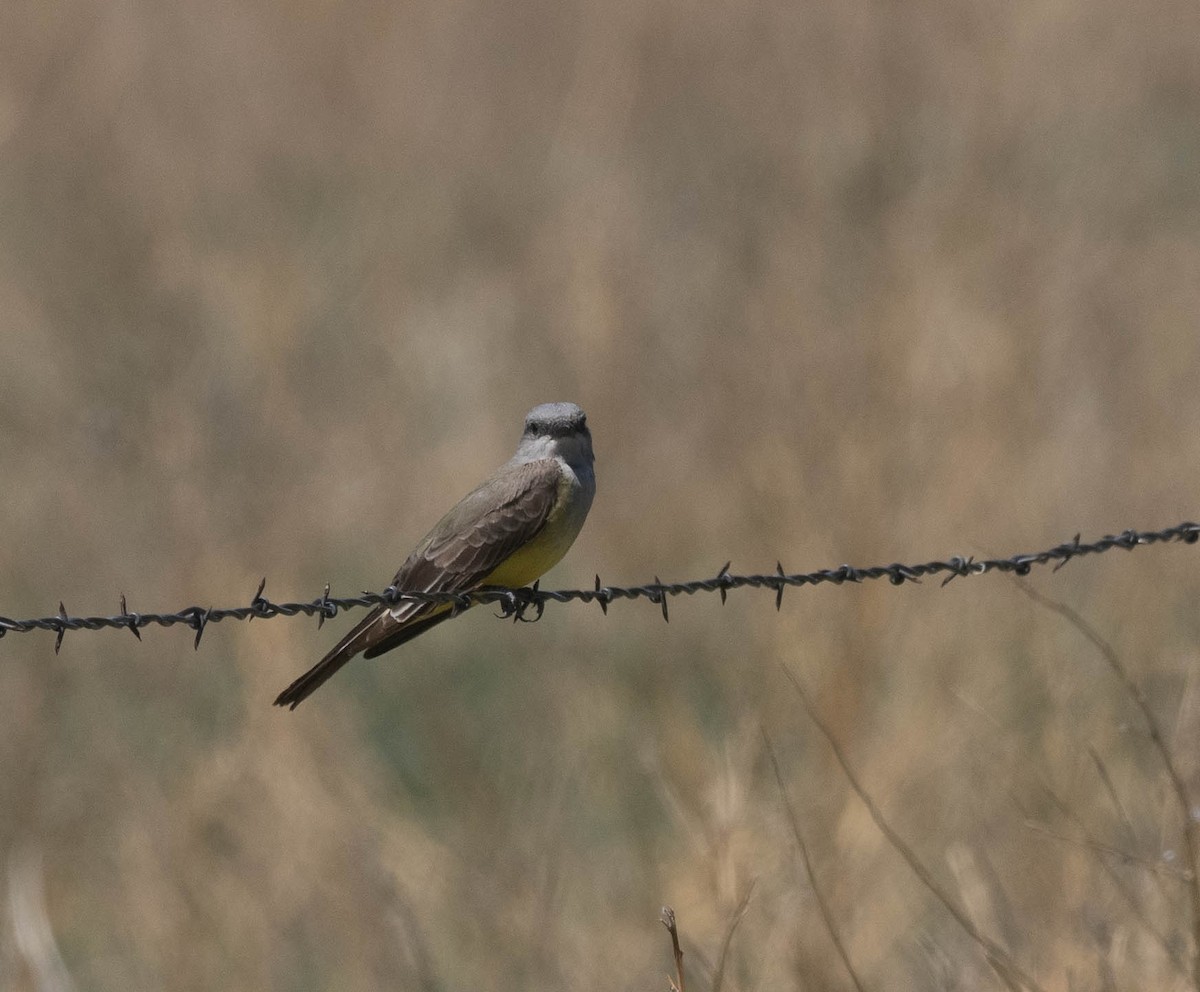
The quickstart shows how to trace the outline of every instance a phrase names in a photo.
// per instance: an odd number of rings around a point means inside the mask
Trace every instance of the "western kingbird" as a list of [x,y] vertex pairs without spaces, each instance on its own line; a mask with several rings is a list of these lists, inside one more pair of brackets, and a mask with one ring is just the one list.
[[[579,533],[595,494],[594,460],[591,437],[583,410],[571,403],[540,404],[528,413],[515,455],[446,514],[414,550],[395,575],[392,585],[402,591],[461,593],[487,586],[520,587],[533,582],[561,559]],[[317,664],[278,695],[274,705],[296,707],[355,655],[373,658],[406,642],[454,615],[449,604],[402,602],[394,606],[378,605]]]

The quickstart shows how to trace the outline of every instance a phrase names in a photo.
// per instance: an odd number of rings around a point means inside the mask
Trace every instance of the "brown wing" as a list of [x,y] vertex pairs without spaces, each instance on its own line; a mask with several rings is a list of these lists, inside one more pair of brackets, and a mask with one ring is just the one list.
[[[443,517],[396,573],[392,585],[404,591],[463,592],[474,588],[516,550],[536,536],[544,526],[556,499],[561,470],[556,461],[547,459],[506,467],[463,499]],[[275,704],[294,708],[352,658],[362,652],[366,658],[378,657],[453,615],[447,608],[411,602],[394,611],[388,607],[376,607],[317,664],[276,697]]]
[[516,550],[535,537],[542,529],[557,498],[561,470],[556,460],[546,459],[516,465],[502,471],[468,495],[440,521],[399,570],[393,581],[398,588],[428,591],[455,592],[473,589]]

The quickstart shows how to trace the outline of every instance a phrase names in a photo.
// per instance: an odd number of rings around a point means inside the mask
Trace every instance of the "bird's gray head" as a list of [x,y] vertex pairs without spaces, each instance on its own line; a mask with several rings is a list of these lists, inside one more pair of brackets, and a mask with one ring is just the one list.
[[567,402],[542,404],[532,409],[525,418],[524,430],[518,450],[518,456],[530,459],[560,455],[570,463],[581,462],[591,463],[593,457],[591,437],[584,411],[577,405]]
[[543,437],[564,437],[569,435],[588,432],[585,412],[578,406],[568,402],[542,404],[532,409],[525,418],[524,437],[528,438]]

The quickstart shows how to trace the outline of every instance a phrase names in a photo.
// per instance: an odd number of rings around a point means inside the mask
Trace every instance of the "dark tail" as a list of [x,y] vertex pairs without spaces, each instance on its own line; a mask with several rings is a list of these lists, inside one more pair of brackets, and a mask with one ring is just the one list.
[[274,701],[275,706],[286,706],[293,710],[337,671],[355,656],[356,652],[344,651],[332,652],[283,690]]
[[[397,623],[388,611],[373,612],[336,644],[324,658],[280,693],[273,703],[278,706],[285,706],[293,710],[351,659],[362,652],[366,658],[373,658],[410,640],[453,615],[450,610],[413,621]],[[386,629],[392,625],[396,628],[390,632]]]

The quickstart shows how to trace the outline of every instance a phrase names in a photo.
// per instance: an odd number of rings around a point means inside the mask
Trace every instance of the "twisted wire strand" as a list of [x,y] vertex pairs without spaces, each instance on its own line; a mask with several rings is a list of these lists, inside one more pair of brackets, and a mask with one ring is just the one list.
[[652,583],[630,586],[604,586],[597,574],[593,588],[542,591],[537,584],[523,588],[486,587],[466,593],[409,592],[390,586],[381,592],[366,592],[352,597],[330,597],[328,584],[319,598],[305,602],[273,602],[264,596],[265,577],[248,605],[226,608],[191,606],[169,613],[129,612],[124,595],[120,597],[120,613],[106,616],[69,616],[61,600],[57,615],[20,620],[0,616],[0,636],[37,630],[56,632],[55,652],[59,651],[66,631],[128,628],[140,641],[140,629],[153,625],[168,627],[182,623],[195,631],[194,648],[198,646],[208,624],[227,620],[269,619],[281,616],[318,616],[319,625],[343,611],[401,602],[450,603],[455,613],[479,604],[499,604],[502,616],[520,620],[538,619],[548,601],[597,603],[605,613],[614,601],[645,599],[660,606],[664,620],[669,620],[668,601],[675,596],[718,591],[723,604],[731,590],[746,588],[774,590],[776,610],[781,607],[784,588],[827,583],[838,585],[885,578],[896,587],[929,576],[944,575],[943,586],[955,578],[998,572],[1025,576],[1035,567],[1053,563],[1055,572],[1072,559],[1117,549],[1132,550],[1140,546],[1180,542],[1194,545],[1200,538],[1200,524],[1186,522],[1157,531],[1128,530],[1084,544],[1078,534],[1070,541],[1039,552],[984,559],[960,556],[914,564],[897,563],[861,568],[847,565],[805,573],[787,573],[778,561],[774,573],[732,575],[728,561],[714,577],[680,582],[661,582],[656,575]]

